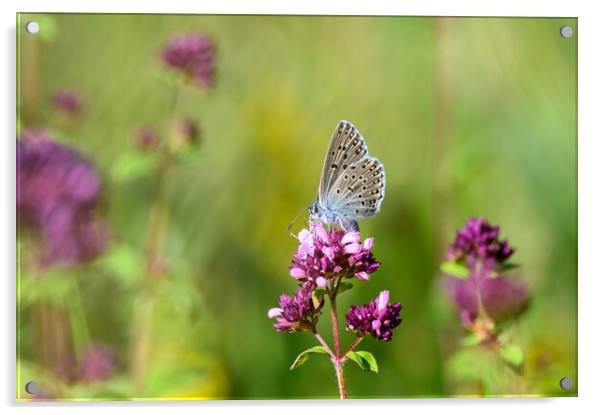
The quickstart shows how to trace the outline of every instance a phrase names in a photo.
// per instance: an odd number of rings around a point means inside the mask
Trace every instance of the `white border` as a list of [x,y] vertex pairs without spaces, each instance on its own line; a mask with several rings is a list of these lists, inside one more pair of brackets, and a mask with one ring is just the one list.
[[[318,410],[354,412],[379,411],[441,413],[466,415],[472,413],[505,414],[519,410],[545,411],[545,414],[589,413],[602,406],[602,394],[599,390],[602,348],[599,316],[602,288],[600,269],[602,206],[600,175],[602,162],[600,118],[602,93],[600,79],[602,73],[601,56],[602,25],[593,0],[529,2],[525,0],[508,0],[493,2],[458,0],[432,0],[396,1],[392,0],[336,1],[317,0],[293,1],[262,0],[200,1],[171,0],[141,7],[141,1],[109,0],[97,3],[68,0],[37,1],[25,0],[13,5],[5,0],[0,4],[3,33],[1,75],[5,96],[0,105],[0,116],[6,132],[2,150],[4,165],[0,169],[3,201],[0,205],[0,223],[3,237],[0,252],[0,262],[4,267],[2,291],[0,346],[3,372],[0,376],[1,402],[8,412],[33,413],[102,413],[109,410],[117,415],[137,411],[153,414],[162,414],[173,408],[185,413],[231,413],[243,411],[257,413],[305,413]],[[479,400],[453,399],[333,402],[315,401],[270,401],[175,403],[46,404],[41,407],[14,404],[15,314],[14,184],[15,84],[15,15],[18,11],[91,12],[269,14],[428,15],[477,16],[579,16],[579,283],[579,398]]]

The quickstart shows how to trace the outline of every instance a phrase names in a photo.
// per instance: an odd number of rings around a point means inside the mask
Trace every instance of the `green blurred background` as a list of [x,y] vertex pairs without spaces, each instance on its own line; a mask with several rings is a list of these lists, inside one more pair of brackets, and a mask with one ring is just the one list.
[[[445,364],[463,333],[454,309],[442,292],[438,267],[454,234],[469,216],[483,216],[501,227],[501,233],[516,249],[515,259],[534,296],[530,310],[512,330],[526,352],[526,394],[563,395],[557,384],[561,376],[576,377],[577,301],[577,107],[577,38],[562,39],[558,28],[569,23],[577,31],[577,19],[541,18],[477,18],[127,15],[60,14],[18,16],[20,113],[35,103],[39,116],[34,120],[20,120],[20,128],[44,125],[58,130],[47,100],[54,90],[65,87],[79,91],[85,106],[80,118],[54,134],[90,158],[104,179],[103,210],[112,228],[112,249],[92,265],[74,272],[88,336],[116,350],[119,367],[108,380],[92,385],[70,385],[62,398],[322,398],[338,396],[331,362],[317,357],[293,372],[287,369],[298,353],[316,342],[309,334],[277,334],[266,314],[282,293],[292,293],[296,287],[287,270],[297,242],[283,231],[298,211],[314,200],[329,138],[340,118],[354,122],[367,140],[371,154],[383,161],[387,175],[386,197],[379,215],[360,223],[362,235],[375,237],[374,253],[383,266],[370,280],[340,297],[340,313],[353,303],[365,304],[386,288],[403,306],[403,322],[388,345],[368,339],[363,347],[376,355],[382,371],[375,375],[347,366],[348,393],[353,397],[425,397],[475,393],[451,381]],[[136,261],[143,251],[155,183],[147,177],[115,181],[111,169],[122,154],[133,150],[132,133],[139,125],[150,125],[164,132],[170,119],[170,72],[160,63],[160,51],[174,33],[206,32],[217,46],[217,79],[209,92],[187,88],[177,113],[195,118],[202,124],[202,141],[198,157],[172,170],[166,180],[169,221],[165,256],[170,277],[152,288],[157,297],[148,361],[142,386],[133,387],[129,372],[134,313],[145,283]],[[19,324],[19,383],[44,371],[35,363],[27,301],[21,301]],[[23,22],[36,19],[42,26],[37,40],[23,31]],[[23,92],[36,77],[36,102],[29,102]],[[327,314],[320,325],[330,342]],[[496,394],[513,393],[502,385]]]

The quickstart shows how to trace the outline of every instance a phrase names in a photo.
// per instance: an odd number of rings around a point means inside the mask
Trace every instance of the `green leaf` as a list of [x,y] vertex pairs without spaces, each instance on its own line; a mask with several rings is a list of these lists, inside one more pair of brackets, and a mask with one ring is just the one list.
[[446,273],[459,278],[465,279],[469,277],[470,273],[468,268],[462,264],[452,261],[448,261],[441,264],[440,268],[442,272]]
[[305,350],[298,355],[293,363],[290,368],[292,370],[297,368],[306,362],[312,354],[328,354],[327,350],[322,346],[315,346]]
[[520,265],[512,263],[503,263],[497,266],[496,269],[499,273],[501,273],[518,268]]
[[518,345],[514,344],[506,344],[498,349],[498,352],[503,361],[514,369],[521,370],[523,366],[525,358],[522,349]]
[[158,167],[158,160],[155,154],[138,152],[126,152],[121,155],[112,166],[111,173],[114,180],[121,182],[129,181],[152,173]]
[[339,284],[337,293],[341,293],[350,289],[353,288],[353,284],[351,283],[343,282],[339,283]]
[[355,362],[361,368],[365,371],[371,372],[378,373],[378,365],[376,360],[372,353],[365,351],[352,351],[347,353],[347,357],[351,360]]
[[109,275],[122,283],[126,284],[126,285],[138,280],[144,271],[144,258],[140,252],[128,245],[124,244],[115,244],[105,256],[101,259],[100,264],[109,271]]

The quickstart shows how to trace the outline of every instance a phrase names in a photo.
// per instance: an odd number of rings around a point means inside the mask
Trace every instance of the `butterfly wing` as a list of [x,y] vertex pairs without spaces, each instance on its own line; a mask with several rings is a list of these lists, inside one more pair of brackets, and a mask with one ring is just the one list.
[[330,208],[327,204],[329,194],[335,181],[342,175],[343,171],[347,170],[351,165],[367,156],[368,152],[367,146],[365,141],[357,129],[349,122],[341,120],[333,133],[323,167],[318,194],[318,201],[321,206],[325,208]]
[[343,222],[351,222],[375,215],[379,211],[384,198],[386,177],[383,164],[376,158],[368,156],[351,164],[336,177],[326,196],[325,203],[327,209],[336,213]]

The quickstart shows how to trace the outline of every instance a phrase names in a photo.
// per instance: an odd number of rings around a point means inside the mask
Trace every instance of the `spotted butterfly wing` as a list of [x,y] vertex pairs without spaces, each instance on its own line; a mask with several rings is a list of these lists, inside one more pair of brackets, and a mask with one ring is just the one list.
[[341,121],[335,130],[333,134],[323,168],[318,195],[318,206],[326,212],[322,217],[338,219],[341,224],[351,224],[353,228],[357,228],[355,221],[372,216],[379,211],[384,198],[385,186],[385,174],[384,167],[379,160],[369,155],[367,145],[359,131],[350,123],[346,121]]

